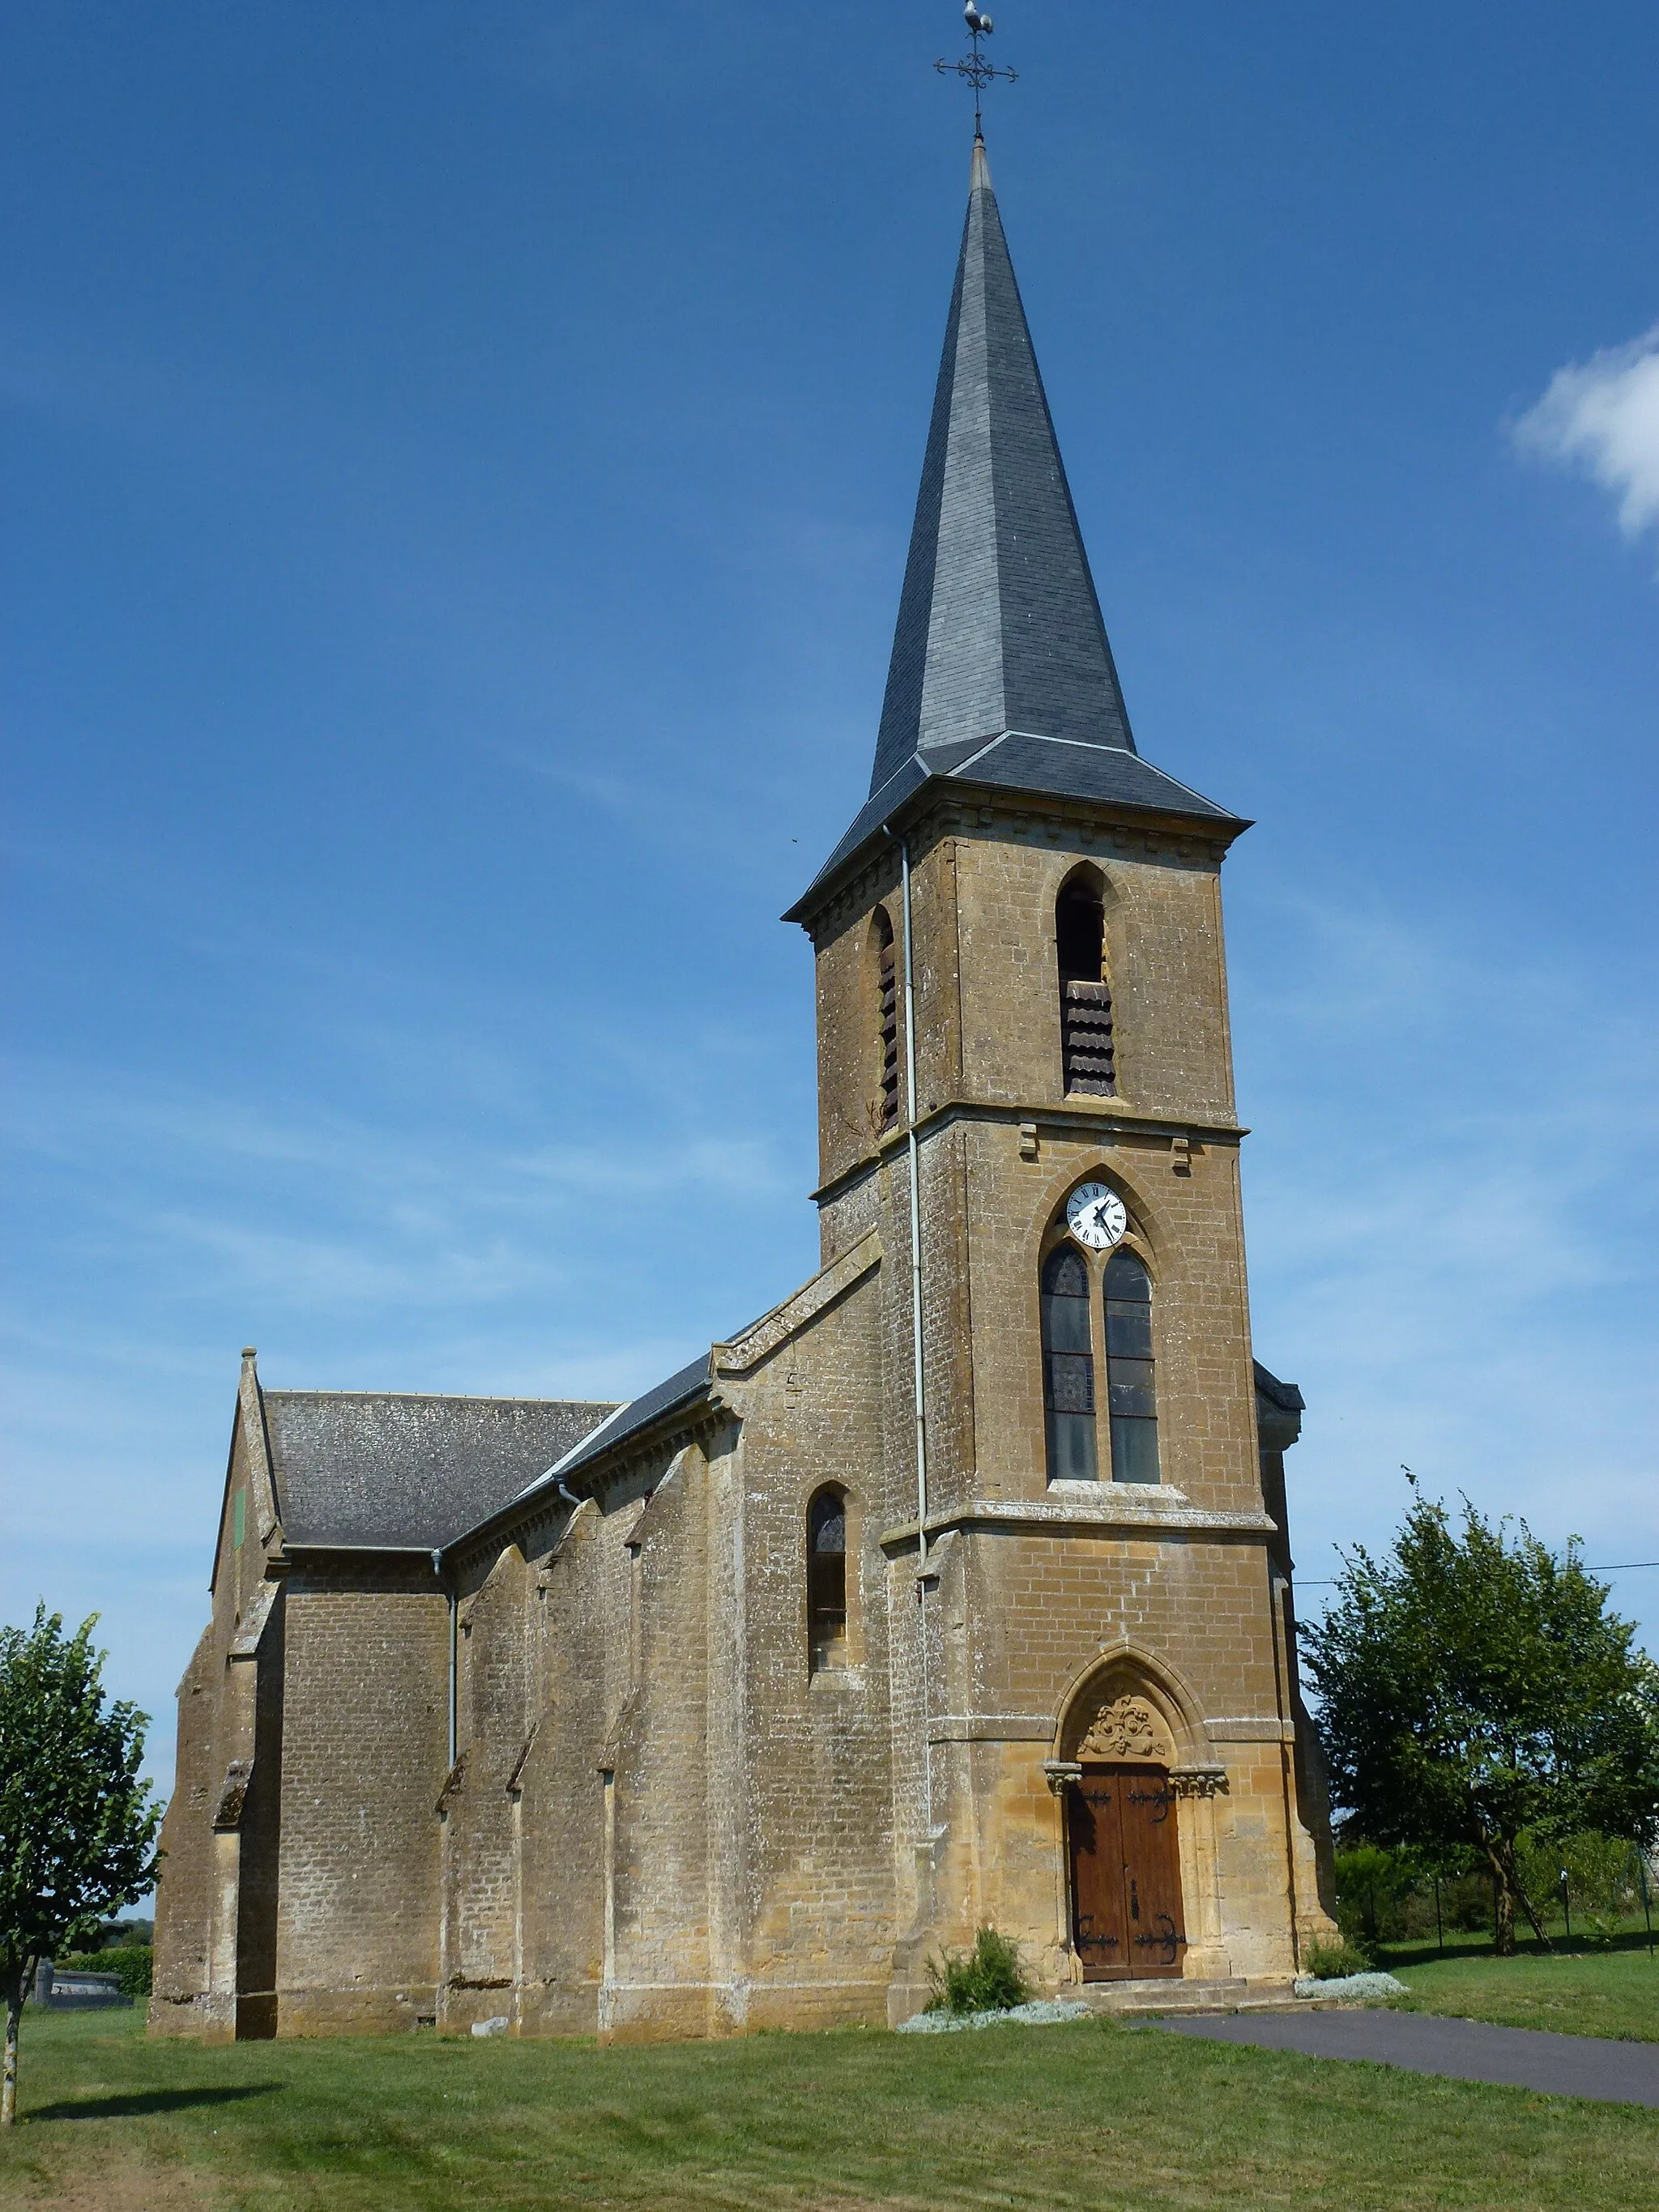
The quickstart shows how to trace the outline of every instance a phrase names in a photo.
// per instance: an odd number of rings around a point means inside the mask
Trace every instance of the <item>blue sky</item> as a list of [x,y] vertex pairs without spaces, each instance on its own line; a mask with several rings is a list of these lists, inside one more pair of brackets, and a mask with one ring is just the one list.
[[[240,1344],[274,1385],[628,1395],[775,1302],[816,1264],[811,1001],[806,942],[776,920],[846,825],[865,787],[967,179],[969,112],[930,62],[962,49],[955,0],[708,6],[116,4],[12,11],[0,139],[12,238],[0,350],[6,470],[7,1449],[0,1617],[100,1609],[114,1686],[153,1711],[167,1771],[173,1686],[199,1628]],[[1303,1574],[1328,1575],[1334,1542],[1383,1539],[1405,1503],[1400,1463],[1607,1562],[1656,1559],[1655,714],[1659,588],[1658,18],[1648,0],[1373,10],[1201,0],[1006,0],[988,129],[1000,202],[1142,750],[1256,822],[1225,869],[1257,1349],[1310,1403],[1291,1485]],[[1658,1572],[1620,1577],[1616,1600],[1659,1648]]]

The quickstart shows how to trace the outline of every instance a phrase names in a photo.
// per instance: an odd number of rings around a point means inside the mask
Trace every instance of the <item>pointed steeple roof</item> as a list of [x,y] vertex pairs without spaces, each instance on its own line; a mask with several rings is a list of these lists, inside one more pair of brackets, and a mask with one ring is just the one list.
[[1195,818],[1231,836],[1246,824],[1140,758],[1134,744],[995,199],[982,140],[975,137],[968,206],[898,614],[868,800],[808,892],[786,918],[799,919],[832,876],[921,787],[937,778],[1097,801],[1138,814]]
[[873,793],[910,754],[1016,732],[1134,751],[1133,738],[997,206],[982,140],[975,141],[969,202],[915,519],[871,785]]

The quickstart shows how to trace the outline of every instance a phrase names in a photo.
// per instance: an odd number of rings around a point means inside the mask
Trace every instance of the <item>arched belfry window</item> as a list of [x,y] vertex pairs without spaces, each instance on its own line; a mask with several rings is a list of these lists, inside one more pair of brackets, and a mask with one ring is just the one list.
[[844,1493],[831,1486],[816,1492],[809,1502],[807,1519],[807,1587],[810,1670],[814,1673],[844,1667],[848,1662],[847,1510]]
[[1098,1478],[1091,1321],[1092,1290],[1090,1267],[1077,1247],[1068,1242],[1056,1248],[1044,1265],[1042,1279],[1042,1338],[1048,1480],[1093,1480]]
[[1112,999],[1105,967],[1104,903],[1097,878],[1091,869],[1073,875],[1062,887],[1056,902],[1055,921],[1065,1090],[1111,1096],[1115,1091],[1115,1060]]
[[1153,1484],[1160,1480],[1152,1332],[1152,1282],[1145,1263],[1133,1251],[1121,1247],[1114,1253],[1103,1277],[1111,1461],[1114,1480]]
[[896,1125],[900,1110],[897,975],[894,929],[885,908],[878,907],[874,915],[878,1042],[879,1083],[878,1111],[879,1129],[884,1131]]

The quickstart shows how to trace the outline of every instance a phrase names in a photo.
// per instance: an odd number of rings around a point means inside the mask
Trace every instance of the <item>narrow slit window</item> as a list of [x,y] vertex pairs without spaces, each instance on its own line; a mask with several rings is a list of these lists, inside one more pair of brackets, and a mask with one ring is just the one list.
[[1042,1332],[1048,1480],[1097,1480],[1094,1371],[1091,1335],[1090,1269],[1079,1253],[1069,1243],[1058,1247],[1046,1262],[1042,1277]]
[[846,1500],[839,1491],[827,1487],[814,1494],[808,1509],[807,1561],[810,1672],[817,1673],[847,1665],[848,1638]]
[[1056,904],[1056,938],[1060,985],[1065,1090],[1110,1097],[1115,1091],[1115,1050],[1112,995],[1105,976],[1104,908],[1099,891],[1086,879],[1074,879],[1062,889]]
[[1133,1252],[1120,1248],[1108,1266],[1104,1278],[1109,1402],[1112,1475],[1115,1481],[1157,1484],[1160,1480],[1152,1331],[1152,1283],[1146,1266]]
[[892,923],[884,908],[876,909],[877,947],[877,989],[880,1086],[878,1098],[879,1127],[883,1132],[896,1125],[900,1113],[898,1001],[896,949]]

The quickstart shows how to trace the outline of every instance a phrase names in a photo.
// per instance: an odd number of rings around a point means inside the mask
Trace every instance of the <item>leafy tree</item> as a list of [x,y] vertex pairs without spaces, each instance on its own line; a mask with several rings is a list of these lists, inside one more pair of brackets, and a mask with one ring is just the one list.
[[158,1862],[155,1842],[161,1814],[139,1773],[148,1717],[124,1701],[106,1706],[100,1674],[105,1655],[90,1645],[95,1614],[66,1639],[61,1618],[40,1606],[31,1630],[0,1628],[0,1985],[7,2012],[0,2125],[15,2119],[17,2045],[23,1992],[38,1960],[95,1937],[100,1922],[115,1908],[138,1900],[153,1885]]
[[1582,1567],[1575,1539],[1558,1558],[1522,1524],[1511,1542],[1507,1522],[1487,1523],[1466,1499],[1461,1534],[1442,1504],[1415,1498],[1389,1557],[1379,1564],[1363,1547],[1346,1555],[1337,1595],[1322,1620],[1301,1631],[1334,1797],[1370,1843],[1419,1846],[1437,1855],[1460,1844],[1477,1849],[1492,1872],[1497,1897],[1497,1951],[1512,1954],[1516,1903],[1539,1924],[1520,1882],[1515,1844],[1523,1829],[1547,1841],[1593,1828],[1650,1844],[1659,1830],[1659,1670],[1635,1644],[1635,1628],[1607,1611],[1607,1589]]

